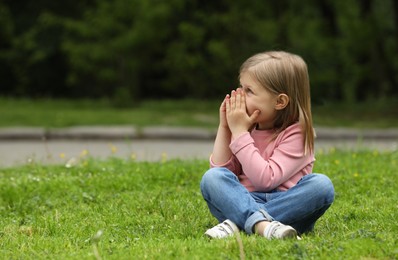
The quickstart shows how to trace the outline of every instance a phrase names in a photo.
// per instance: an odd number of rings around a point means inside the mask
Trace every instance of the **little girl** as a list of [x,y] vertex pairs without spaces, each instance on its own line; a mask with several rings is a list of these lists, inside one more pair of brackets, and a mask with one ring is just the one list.
[[222,238],[234,235],[238,230],[243,230],[248,234],[257,234],[270,239],[297,238],[301,234],[313,230],[315,222],[330,206],[334,200],[334,186],[326,175],[312,173],[314,161],[314,133],[311,114],[309,78],[306,64],[301,57],[287,52],[276,51],[262,53],[252,56],[241,65],[239,78],[240,86],[224,99],[220,107],[220,121],[210,161],[211,168],[204,174],[201,183],[201,191],[210,211],[220,224],[206,231],[206,235],[212,238]]

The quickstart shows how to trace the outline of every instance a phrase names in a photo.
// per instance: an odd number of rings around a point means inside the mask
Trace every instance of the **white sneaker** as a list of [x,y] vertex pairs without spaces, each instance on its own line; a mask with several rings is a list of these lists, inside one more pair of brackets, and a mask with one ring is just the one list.
[[225,238],[231,236],[233,236],[235,232],[239,232],[239,228],[232,221],[227,219],[223,222],[206,231],[205,234],[211,238],[222,239],[220,238]]
[[268,238],[269,239],[279,239],[294,238],[298,239],[297,232],[294,228],[288,225],[285,225],[277,221],[273,221],[265,228],[264,233],[264,237]]

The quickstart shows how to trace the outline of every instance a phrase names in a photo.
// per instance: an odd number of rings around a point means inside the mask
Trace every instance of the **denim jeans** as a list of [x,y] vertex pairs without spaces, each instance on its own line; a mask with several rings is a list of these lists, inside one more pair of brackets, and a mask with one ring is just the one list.
[[286,191],[282,191],[274,190],[270,192],[249,192],[239,181],[236,175],[226,168],[211,168],[203,176],[200,184],[201,192],[213,216],[220,222],[229,219],[235,223],[239,228],[249,234],[253,234],[255,224],[261,221],[271,221],[275,220],[294,228],[301,234],[313,230],[316,220],[323,215],[330,206],[334,200],[334,188],[332,183],[328,177],[322,174],[310,174],[305,176],[293,187]]

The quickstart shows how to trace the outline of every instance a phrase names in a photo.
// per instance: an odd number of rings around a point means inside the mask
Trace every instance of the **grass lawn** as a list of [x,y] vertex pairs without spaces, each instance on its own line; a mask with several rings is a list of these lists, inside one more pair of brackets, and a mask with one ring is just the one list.
[[[216,128],[218,121],[218,110],[220,101],[192,100],[168,100],[156,101],[146,100],[130,108],[116,108],[107,100],[52,100],[48,99],[38,100],[12,99],[0,98],[0,127],[15,126],[37,126],[51,128],[81,125],[124,125],[147,126],[156,125],[179,126],[195,126]],[[357,104],[332,104],[314,105],[312,109],[315,125],[322,126],[330,126],[368,128],[380,128],[398,127],[398,100],[382,100]]]
[[50,128],[74,126],[79,125],[125,125],[146,126],[157,125],[180,126],[192,126],[215,127],[218,122],[218,103],[210,101],[206,102],[198,100],[188,100],[176,101],[172,100],[156,101],[143,101],[135,106],[130,108],[115,108],[109,101],[103,100],[77,100],[73,101],[69,100],[30,100],[0,99],[0,127],[11,126],[38,126]]
[[318,222],[314,232],[303,236],[303,241],[271,241],[255,236],[247,236],[241,232],[242,252],[235,238],[211,241],[203,237],[204,230],[216,224],[200,194],[199,187],[200,178],[209,165],[207,161],[185,161],[175,160],[150,163],[111,158],[105,161],[87,159],[72,167],[59,166],[45,166],[33,164],[0,170],[0,254],[2,259],[238,259],[243,253],[247,259],[396,259],[398,255],[397,224],[398,214],[398,184],[397,180],[398,152],[381,153],[371,151],[355,152],[357,153],[332,150],[317,155],[315,171],[326,173],[334,183],[336,191],[335,203]]

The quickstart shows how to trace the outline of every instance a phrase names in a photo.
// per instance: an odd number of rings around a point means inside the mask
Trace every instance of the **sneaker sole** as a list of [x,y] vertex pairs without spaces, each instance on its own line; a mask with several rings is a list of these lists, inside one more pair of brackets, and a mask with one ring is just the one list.
[[294,230],[286,230],[281,237],[281,239],[291,239],[296,238],[297,240],[297,232]]

